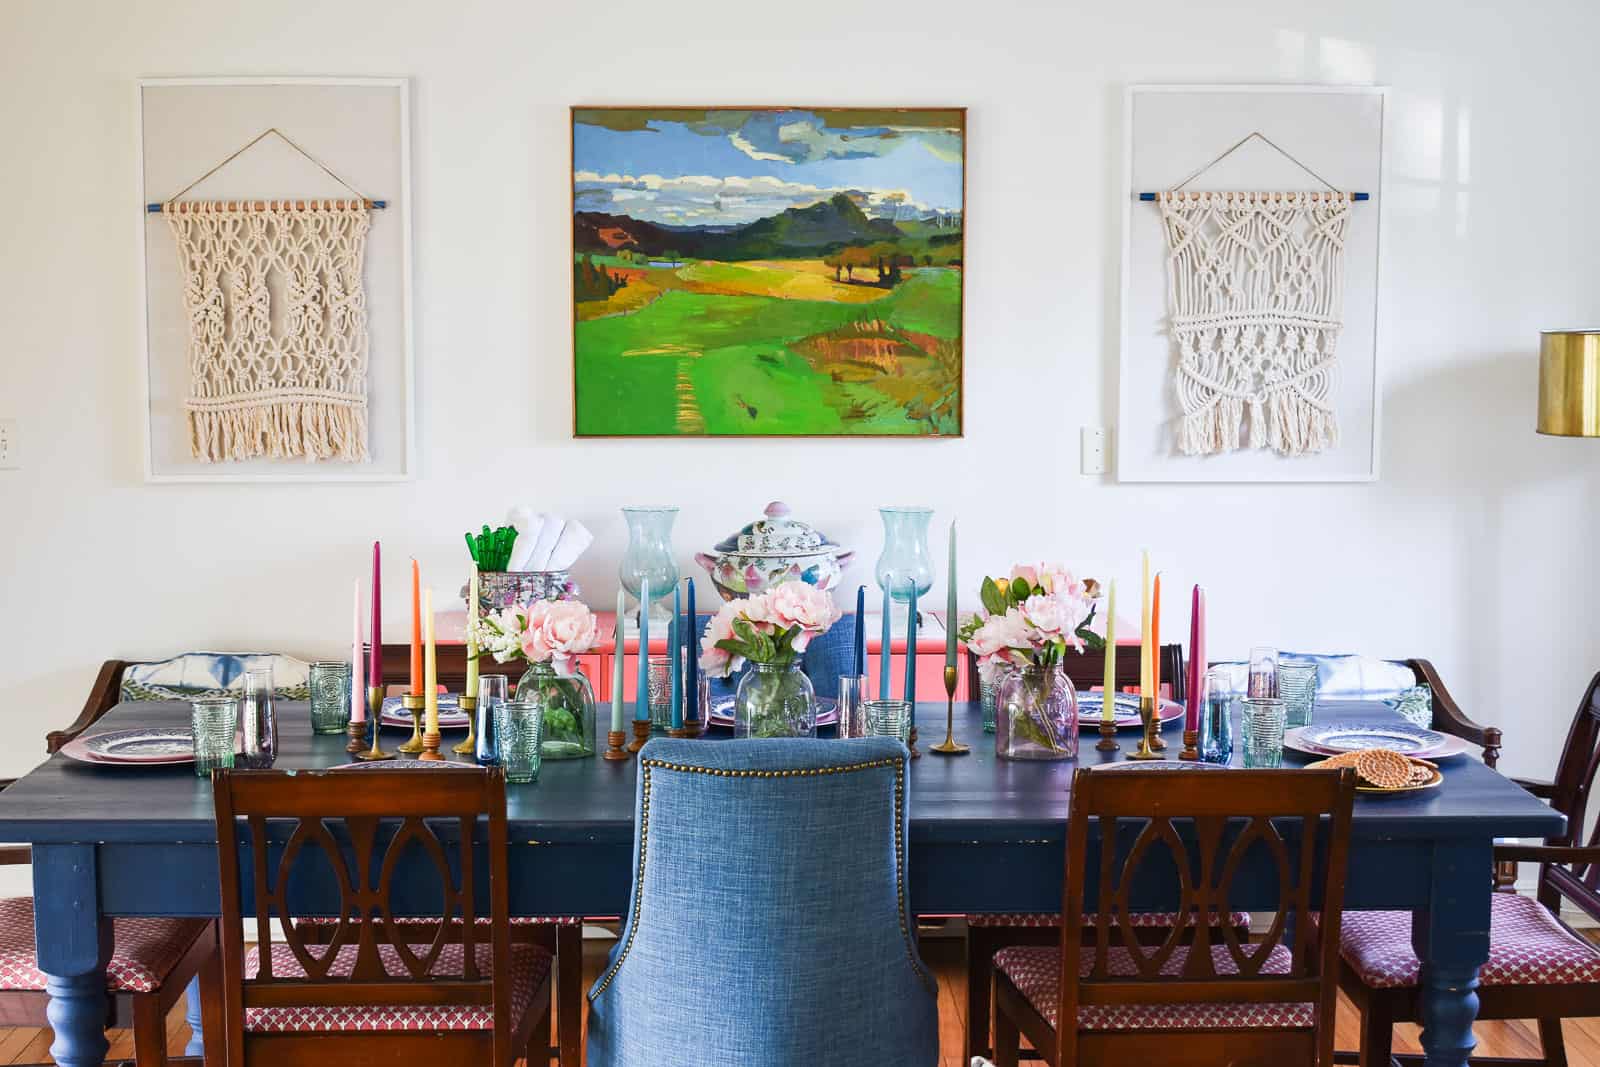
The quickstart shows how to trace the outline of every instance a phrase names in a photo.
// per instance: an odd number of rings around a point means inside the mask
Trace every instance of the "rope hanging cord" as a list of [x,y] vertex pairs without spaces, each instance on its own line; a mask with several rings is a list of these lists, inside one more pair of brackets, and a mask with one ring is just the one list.
[[1170,328],[1178,349],[1176,387],[1182,410],[1178,431],[1178,449],[1189,456],[1237,451],[1247,411],[1249,416],[1248,446],[1294,456],[1315,453],[1338,445],[1338,424],[1332,401],[1338,339],[1343,323],[1343,256],[1351,203],[1344,193],[1268,192],[1171,192],[1158,196],[1168,248],[1167,270]]
[[369,459],[366,385],[369,347],[363,265],[371,216],[362,200],[297,200],[254,202],[189,202],[163,213],[176,240],[184,281],[190,387],[186,405],[192,456],[206,462],[293,458],[363,462]]

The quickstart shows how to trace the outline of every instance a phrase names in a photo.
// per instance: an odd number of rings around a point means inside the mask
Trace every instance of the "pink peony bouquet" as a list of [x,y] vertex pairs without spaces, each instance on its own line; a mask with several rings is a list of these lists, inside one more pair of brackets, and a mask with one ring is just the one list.
[[759,594],[725,603],[709,623],[701,644],[700,666],[709,676],[726,677],[741,668],[745,662],[788,664],[817,636],[827,631],[841,616],[830,595],[802,581],[788,581]]
[[571,658],[591,650],[598,641],[597,619],[587,605],[575,600],[549,601],[540,600],[527,605],[515,605],[481,616],[475,626],[473,636],[481,652],[491,654],[496,662],[503,663],[520,658],[532,663],[554,662],[558,670],[563,669]]
[[1101,592],[1097,581],[1080,579],[1058,564],[1017,565],[1006,578],[985,578],[979,593],[984,609],[967,620],[958,631],[977,657],[985,678],[992,678],[998,666],[1053,666],[1060,663],[1068,646],[1081,653],[1085,647],[1103,649],[1104,639],[1090,628]]

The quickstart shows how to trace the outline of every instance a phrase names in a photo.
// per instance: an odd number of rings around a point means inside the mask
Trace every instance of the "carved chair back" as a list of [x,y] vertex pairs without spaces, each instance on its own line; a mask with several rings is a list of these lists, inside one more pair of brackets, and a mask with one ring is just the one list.
[[[508,974],[510,946],[504,777],[500,772],[464,768],[372,773],[353,778],[353,772],[218,771],[212,775],[218,838],[226,1047],[231,1065],[243,1064],[243,1017],[249,1008],[444,1005],[492,1006],[494,1062],[510,1062],[511,1010],[509,982],[494,983],[492,974]],[[314,875],[330,869],[338,890],[340,914],[331,937],[298,927],[294,910],[295,879]],[[397,909],[414,916],[419,908],[417,892],[417,850],[438,875],[438,926],[431,941],[419,943],[415,928],[395,923]],[[246,878],[259,940],[259,973],[245,979],[243,929]],[[490,923],[478,924],[480,880],[486,865]],[[460,944],[460,973],[440,956]],[[480,950],[487,942],[491,968],[481,966]],[[395,894],[406,896],[405,908],[395,908]],[[277,920],[283,937],[275,939],[273,921]]]
[[[1592,848],[1600,845],[1600,822],[1592,829],[1585,843],[1585,826],[1589,803],[1600,764],[1600,673],[1590,682],[1573,718],[1557,767],[1550,796],[1551,806],[1568,817],[1566,833],[1548,843],[1559,847],[1586,844]],[[1548,907],[1558,909],[1563,896],[1595,918],[1600,920],[1600,862],[1582,861],[1566,865],[1547,863],[1540,870],[1539,898]]]
[[[1075,932],[1064,937],[1058,1020],[1076,1020],[1079,1005],[1149,1005],[1153,1003],[1315,1003],[1318,1048],[1325,1053],[1317,1062],[1331,1062],[1341,909],[1355,781],[1352,771],[1079,771],[1075,772],[1068,829],[1062,930]],[[1261,941],[1247,945],[1231,925],[1209,923],[1210,914],[1229,914],[1236,874],[1264,862],[1277,875],[1276,910]],[[1161,944],[1141,944],[1132,923],[1134,885],[1140,868],[1152,860],[1168,868],[1177,882],[1178,920]],[[1077,1063],[1077,1026],[1057,1026],[1058,1064]],[[1093,941],[1078,936],[1087,912],[1095,916]],[[1086,905],[1086,884],[1093,879],[1096,901]],[[1245,902],[1260,916],[1260,901]]]

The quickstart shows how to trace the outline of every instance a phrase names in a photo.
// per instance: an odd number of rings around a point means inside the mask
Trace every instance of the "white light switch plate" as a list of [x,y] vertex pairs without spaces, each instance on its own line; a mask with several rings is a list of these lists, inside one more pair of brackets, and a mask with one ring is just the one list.
[[1085,475],[1105,474],[1107,470],[1107,433],[1104,427],[1081,427],[1081,473]]
[[21,465],[18,419],[12,418],[0,419],[0,469],[18,469]]

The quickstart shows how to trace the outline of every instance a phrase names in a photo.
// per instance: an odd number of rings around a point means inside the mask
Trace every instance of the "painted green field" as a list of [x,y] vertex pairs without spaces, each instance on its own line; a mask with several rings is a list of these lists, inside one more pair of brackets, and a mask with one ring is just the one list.
[[606,300],[581,302],[575,330],[578,434],[697,435],[959,434],[962,281],[958,268],[913,268],[892,288],[845,283],[819,261],[689,262],[677,267],[640,266],[595,255],[595,264],[625,271],[629,283]]

